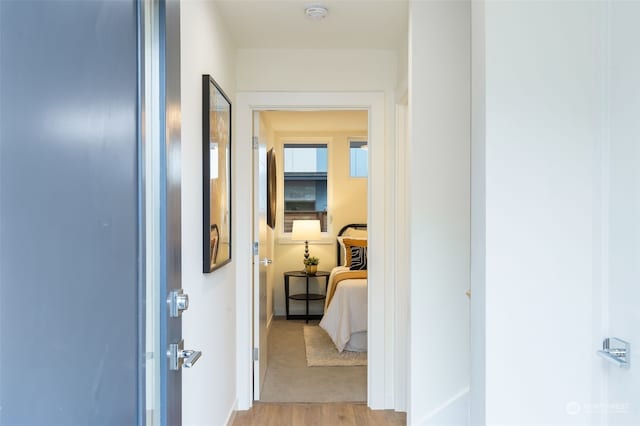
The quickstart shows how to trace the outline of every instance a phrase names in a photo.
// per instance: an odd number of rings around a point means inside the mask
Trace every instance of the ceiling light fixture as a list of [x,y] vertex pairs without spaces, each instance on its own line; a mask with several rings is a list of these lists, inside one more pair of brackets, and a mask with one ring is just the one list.
[[328,12],[328,10],[326,7],[318,5],[314,5],[316,6],[310,6],[305,9],[305,15],[310,19],[315,21],[319,21],[323,19],[327,16]]

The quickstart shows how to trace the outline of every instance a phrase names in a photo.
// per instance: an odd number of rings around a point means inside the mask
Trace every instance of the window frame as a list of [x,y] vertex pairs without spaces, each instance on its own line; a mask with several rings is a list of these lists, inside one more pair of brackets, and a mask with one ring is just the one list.
[[349,166],[348,175],[350,179],[368,179],[369,169],[369,155],[367,149],[367,176],[353,176],[351,168],[351,142],[366,142],[367,145],[369,145],[369,140],[367,136],[351,136],[347,138],[348,143],[349,157]]
[[282,166],[278,172],[278,193],[283,195],[278,200],[278,209],[283,213],[278,215],[278,243],[289,243],[293,244],[298,242],[291,241],[291,232],[284,232],[285,201],[284,197],[285,157],[285,145],[307,145],[311,144],[318,145],[326,145],[327,151],[327,228],[326,232],[322,232],[322,239],[314,242],[317,243],[325,243],[330,242],[330,237],[332,230],[332,215],[333,195],[332,160],[333,150],[332,145],[333,137],[288,136],[277,138],[279,146],[278,153]]

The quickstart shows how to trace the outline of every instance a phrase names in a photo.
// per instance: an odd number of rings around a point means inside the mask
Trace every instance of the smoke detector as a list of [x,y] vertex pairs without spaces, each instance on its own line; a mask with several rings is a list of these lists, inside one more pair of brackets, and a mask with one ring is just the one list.
[[306,17],[310,19],[315,21],[319,21],[325,18],[328,14],[328,10],[326,7],[318,5],[306,7],[305,12]]

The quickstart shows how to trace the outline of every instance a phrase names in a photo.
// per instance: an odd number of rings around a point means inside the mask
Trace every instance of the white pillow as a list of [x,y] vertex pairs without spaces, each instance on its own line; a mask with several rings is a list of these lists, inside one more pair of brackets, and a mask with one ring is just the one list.
[[366,229],[347,228],[343,234],[342,236],[349,237],[362,238],[366,239],[368,237],[368,233],[367,229]]

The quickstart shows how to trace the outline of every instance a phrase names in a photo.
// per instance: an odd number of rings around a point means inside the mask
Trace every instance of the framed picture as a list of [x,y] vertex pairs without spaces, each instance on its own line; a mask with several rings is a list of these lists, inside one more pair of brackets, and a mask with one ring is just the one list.
[[212,224],[210,232],[210,250],[209,257],[210,269],[213,269],[215,266],[217,261],[217,257],[219,238],[219,230],[216,224]]
[[231,141],[231,102],[224,92],[210,75],[202,75],[202,102],[203,109],[202,120],[203,136],[202,143],[203,207],[203,272],[208,273],[231,262]]
[[277,174],[275,152],[272,147],[267,154],[267,223],[270,228],[275,229],[276,219],[277,193]]

